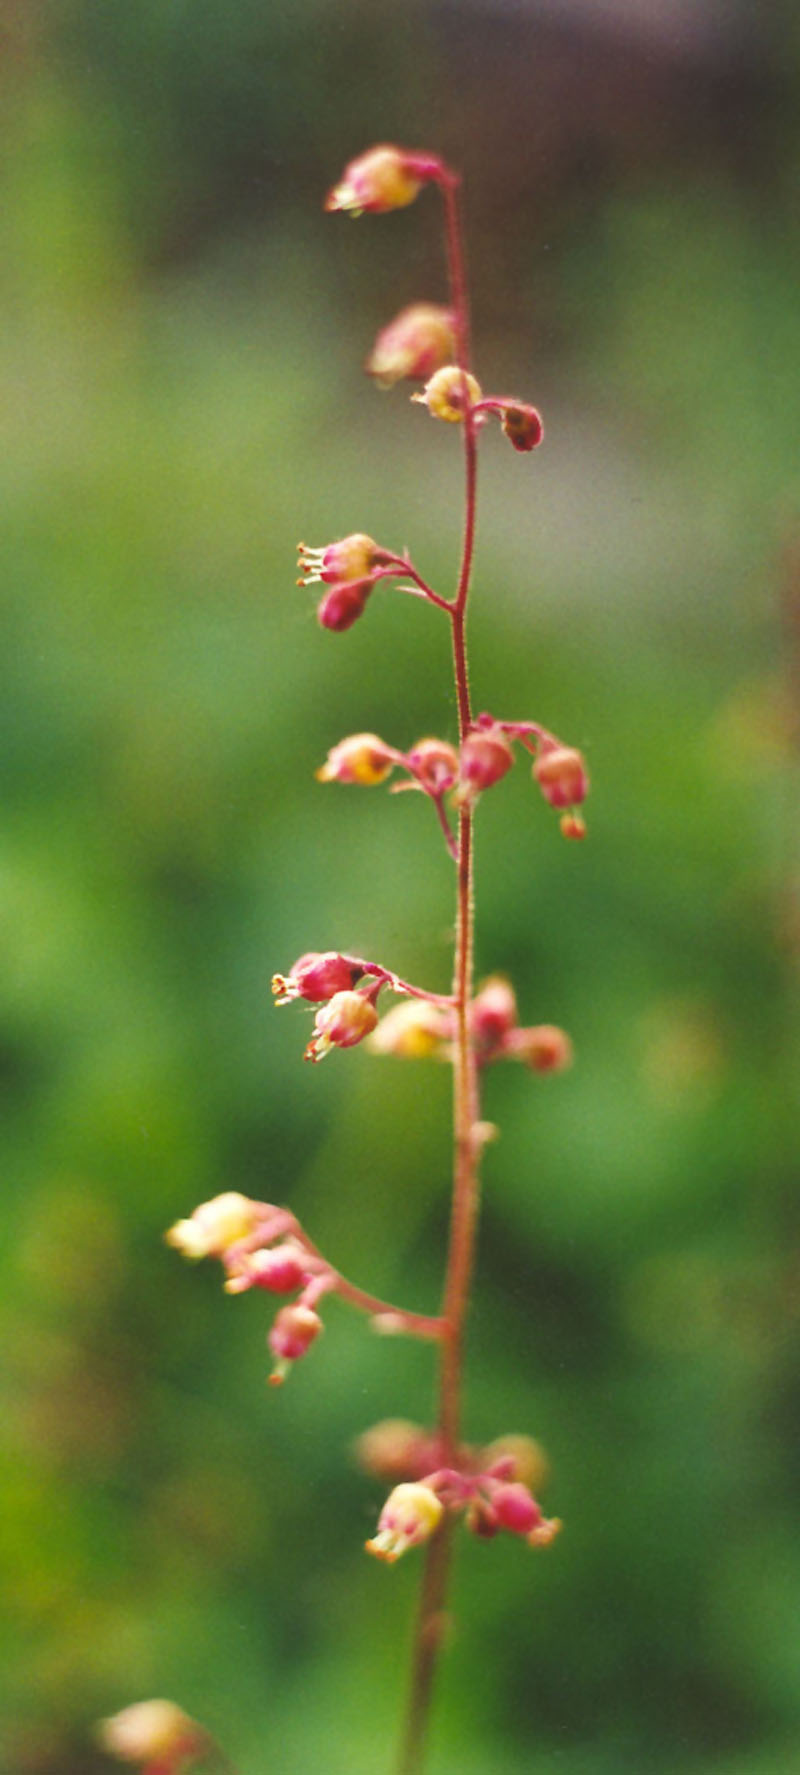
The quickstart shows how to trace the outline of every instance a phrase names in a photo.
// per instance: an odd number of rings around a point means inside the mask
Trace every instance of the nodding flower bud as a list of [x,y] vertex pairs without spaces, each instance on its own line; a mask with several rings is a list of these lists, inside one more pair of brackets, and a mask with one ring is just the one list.
[[474,729],[468,734],[461,747],[458,798],[469,800],[501,779],[513,765],[514,757],[510,744],[499,728]]
[[549,746],[541,749],[532,767],[532,773],[547,801],[555,808],[570,808],[583,802],[589,790],[589,782],[582,754],[577,749],[564,746]]
[[426,405],[432,417],[455,423],[463,420],[465,408],[476,405],[481,399],[481,389],[475,378],[458,366],[451,364],[441,368],[430,378],[422,392],[411,397],[413,401]]
[[524,1484],[517,1482],[501,1483],[491,1489],[491,1507],[499,1526],[510,1532],[526,1536],[543,1522],[541,1509]]
[[335,952],[310,952],[301,956],[293,965],[288,976],[274,974],[271,985],[277,1004],[281,1005],[299,998],[315,1003],[325,1002],[338,992],[351,989],[364,971],[362,964],[355,958]]
[[225,1284],[225,1291],[232,1294],[244,1292],[254,1287],[276,1293],[291,1293],[303,1286],[309,1275],[309,1255],[295,1240],[287,1239],[276,1246],[238,1254],[234,1251],[226,1262],[228,1278]]
[[533,1027],[518,1029],[511,1032],[505,1044],[505,1053],[524,1062],[534,1071],[543,1073],[564,1071],[573,1063],[573,1049],[569,1036],[557,1026],[541,1025]]
[[317,1014],[315,1021],[315,1032],[305,1051],[305,1059],[317,1063],[334,1047],[346,1048],[358,1044],[375,1029],[379,1016],[370,998],[357,991],[343,991],[336,994]]
[[470,1023],[473,1037],[479,1049],[492,1049],[498,1046],[517,1024],[517,1006],[515,994],[511,984],[503,975],[493,975],[483,982],[470,1007]]
[[541,443],[544,433],[543,421],[537,409],[530,405],[521,403],[503,405],[500,413],[502,429],[518,452],[530,452]]
[[321,548],[310,548],[303,543],[298,544],[298,585],[305,586],[316,583],[335,584],[353,583],[371,574],[373,569],[388,562],[388,553],[380,548],[370,537],[362,533],[354,533],[345,538]]
[[445,1010],[423,1000],[409,1000],[394,1007],[383,1017],[369,1040],[370,1051],[377,1054],[416,1059],[441,1054],[444,1046],[454,1035],[452,1019]]
[[378,335],[364,369],[383,387],[391,387],[400,379],[427,380],[439,368],[451,361],[456,347],[453,315],[450,310],[431,303],[416,303],[402,310]]
[[176,1775],[192,1759],[206,1754],[211,1746],[207,1733],[175,1704],[165,1699],[155,1699],[137,1703],[98,1723],[94,1734],[102,1749],[124,1762],[140,1765],[147,1775]]
[[378,1533],[365,1544],[368,1552],[391,1564],[412,1547],[429,1539],[439,1526],[443,1512],[443,1506],[433,1489],[421,1483],[406,1483],[396,1486],[385,1503],[379,1519]]
[[407,765],[423,788],[430,794],[440,795],[452,787],[458,775],[459,763],[458,753],[452,745],[434,738],[425,738],[416,743],[407,755]]
[[290,1365],[304,1356],[312,1343],[324,1329],[322,1321],[314,1309],[299,1301],[285,1307],[278,1312],[268,1335],[267,1344],[277,1361],[268,1382],[274,1386],[281,1385],[289,1370]]
[[360,1435],[356,1441],[354,1451],[359,1464],[363,1470],[385,1481],[410,1480],[430,1471],[436,1456],[435,1442],[429,1431],[411,1421],[400,1419],[387,1419],[378,1422]]
[[221,1256],[229,1247],[250,1234],[258,1221],[261,1211],[257,1203],[236,1192],[226,1192],[197,1207],[189,1219],[179,1221],[169,1229],[165,1236],[167,1243],[189,1258],[196,1259],[208,1256]]
[[345,632],[362,616],[374,584],[372,577],[332,585],[318,606],[317,617],[321,627],[334,632]]
[[316,773],[317,779],[323,782],[335,781],[364,786],[373,786],[384,781],[398,761],[398,754],[376,735],[371,733],[361,733],[348,736],[329,751],[326,761]]
[[441,164],[430,157],[407,151],[393,145],[380,144],[363,153],[346,165],[341,180],[328,194],[324,206],[327,211],[347,211],[357,216],[363,213],[382,213],[409,205],[416,198],[424,180],[436,176]]

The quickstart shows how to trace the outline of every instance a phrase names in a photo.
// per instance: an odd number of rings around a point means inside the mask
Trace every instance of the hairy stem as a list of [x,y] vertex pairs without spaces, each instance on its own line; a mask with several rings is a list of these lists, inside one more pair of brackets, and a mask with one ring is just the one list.
[[[457,1016],[457,1035],[454,1050],[454,1155],[450,1231],[443,1293],[438,1423],[444,1465],[456,1465],[460,1428],[464,1333],[473,1263],[479,1196],[478,1152],[473,1131],[478,1114],[477,1072],[469,1025],[473,972],[474,903],[473,888],[473,808],[467,801],[459,813],[453,997]],[[412,1676],[398,1775],[419,1775],[423,1767],[431,1698],[443,1628],[450,1562],[451,1525],[446,1516],[442,1527],[428,1544],[412,1656]],[[477,480],[476,427],[468,409],[463,420],[465,495],[462,553],[456,594],[451,609],[454,675],[461,741],[472,721],[469,685],[466,618],[475,536]],[[469,359],[469,320],[456,179],[448,175],[442,179],[450,291],[455,316],[459,366],[466,372]]]

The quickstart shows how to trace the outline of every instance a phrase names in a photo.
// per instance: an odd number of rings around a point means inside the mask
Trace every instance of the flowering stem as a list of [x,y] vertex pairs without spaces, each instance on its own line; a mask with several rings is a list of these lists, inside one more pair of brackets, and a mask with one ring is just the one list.
[[[456,1006],[457,1032],[454,1048],[454,1160],[449,1243],[443,1292],[438,1419],[443,1465],[456,1465],[460,1429],[464,1328],[472,1272],[479,1197],[478,1147],[474,1131],[478,1115],[477,1071],[469,1020],[473,972],[474,908],[473,885],[473,808],[468,802],[459,811],[453,998]],[[446,1515],[442,1527],[428,1544],[413,1651],[412,1678],[398,1775],[421,1775],[432,1691],[443,1623],[449,1571],[450,1525]],[[466,618],[475,536],[477,480],[477,430],[466,402],[463,422],[465,497],[462,553],[456,595],[450,607],[454,672],[460,739],[464,739],[472,721],[468,671]],[[449,280],[456,327],[459,365],[466,375],[469,357],[469,321],[456,179],[446,171],[440,182],[444,204]]]

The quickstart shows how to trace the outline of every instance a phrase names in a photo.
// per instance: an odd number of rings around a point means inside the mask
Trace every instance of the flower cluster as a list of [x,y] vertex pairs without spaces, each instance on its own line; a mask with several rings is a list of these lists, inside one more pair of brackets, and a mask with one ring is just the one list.
[[[367,1039],[372,1053],[397,1057],[451,1059],[456,1029],[455,1009],[451,998],[423,991],[377,964],[346,954],[331,951],[306,953],[295,962],[287,975],[275,974],[271,985],[278,1006],[302,999],[318,1006],[313,1033],[304,1055],[316,1063],[334,1047],[349,1048]],[[494,975],[485,980],[469,1005],[469,1028],[478,1066],[504,1059],[520,1060],[536,1072],[562,1071],[572,1063],[572,1047],[567,1033],[553,1025],[520,1026],[514,989],[505,976]],[[203,1216],[207,1210],[198,1210],[192,1221],[180,1223],[182,1248],[193,1255],[209,1255],[211,1247],[198,1248],[207,1235]],[[377,1000],[384,987],[402,995],[405,1002],[395,1006],[379,1019]],[[244,1197],[218,1197],[218,1202],[244,1203]],[[232,1237],[247,1236],[250,1227],[237,1228]]]
[[[559,1520],[546,1518],[530,1487],[546,1476],[546,1467],[538,1447],[529,1437],[505,1437],[483,1450],[460,1449],[458,1466],[439,1467],[395,1484],[380,1513],[377,1532],[366,1544],[369,1553],[390,1564],[436,1533],[446,1513],[463,1514],[468,1530],[481,1538],[492,1538],[502,1530],[522,1537],[531,1548],[548,1546],[562,1527]],[[410,1425],[390,1420],[362,1437],[360,1452],[364,1466],[392,1479],[405,1463],[416,1469],[425,1453],[435,1453],[437,1439]],[[400,1456],[392,1471],[392,1455]]]
[[577,749],[564,744],[537,723],[500,721],[485,712],[471,725],[458,750],[446,741],[428,737],[419,741],[405,754],[372,733],[349,735],[332,748],[317,774],[319,781],[372,786],[384,782],[395,769],[404,772],[408,780],[391,785],[395,793],[404,789],[419,789],[433,801],[451,854],[456,855],[455,841],[447,820],[445,798],[449,794],[455,807],[474,805],[480,795],[500,781],[514,765],[513,743],[518,741],[533,758],[532,775],[548,804],[562,811],[561,830],[566,837],[584,837],[586,828],[577,810],[589,792],[589,781],[583,756]]
[[219,1257],[226,1272],[225,1291],[235,1295],[255,1288],[276,1294],[296,1294],[297,1298],[279,1310],[266,1340],[275,1361],[269,1384],[278,1385],[284,1380],[292,1364],[304,1356],[324,1327],[315,1307],[322,1296],[338,1285],[338,1274],[302,1241],[297,1221],[286,1211],[229,1191],[200,1205],[189,1219],[179,1221],[166,1233],[166,1242],[189,1258]]

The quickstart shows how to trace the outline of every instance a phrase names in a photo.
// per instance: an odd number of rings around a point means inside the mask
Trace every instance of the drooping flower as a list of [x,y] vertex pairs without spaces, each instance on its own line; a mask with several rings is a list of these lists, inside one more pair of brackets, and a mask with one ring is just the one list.
[[406,756],[407,765],[423,788],[434,796],[443,794],[452,787],[458,775],[459,759],[456,749],[448,743],[434,738],[423,738],[412,747]]
[[403,309],[378,335],[365,365],[366,372],[383,387],[391,387],[400,379],[428,380],[436,370],[452,360],[456,347],[455,332],[452,311],[431,303],[420,302]]
[[441,368],[430,378],[422,392],[411,396],[412,401],[426,405],[431,415],[446,422],[457,423],[463,421],[465,409],[481,401],[481,389],[474,376],[457,366],[451,364]]
[[364,579],[333,584],[324,595],[317,608],[317,616],[320,626],[332,632],[346,632],[363,614],[375,582],[371,576]]
[[399,755],[376,735],[371,733],[361,733],[348,736],[330,750],[326,761],[316,773],[317,779],[323,782],[335,781],[371,787],[384,781],[398,761]]
[[258,1205],[238,1192],[226,1192],[196,1207],[191,1218],[179,1221],[169,1229],[165,1236],[167,1243],[189,1258],[198,1259],[208,1256],[221,1256],[226,1249],[245,1238],[253,1231],[262,1211]]
[[305,1059],[317,1063],[334,1047],[346,1048],[360,1043],[377,1026],[378,1014],[371,999],[362,992],[344,991],[335,994],[317,1013],[313,1035],[305,1050]]
[[364,152],[346,165],[340,181],[329,193],[325,201],[327,211],[345,211],[357,216],[363,213],[382,213],[409,205],[417,196],[425,178],[433,177],[439,164],[434,159],[388,144],[380,144]]
[[367,1550],[375,1556],[389,1563],[393,1563],[411,1548],[429,1539],[439,1526],[443,1513],[443,1505],[434,1491],[426,1485],[416,1481],[397,1485],[389,1496],[381,1512],[376,1535],[366,1543]]
[[364,579],[377,567],[390,561],[389,553],[382,549],[366,534],[354,533],[344,538],[319,548],[310,548],[303,543],[298,544],[298,567],[300,571],[298,585],[349,583]]
[[470,800],[500,780],[513,765],[514,755],[510,744],[499,726],[474,729],[468,733],[461,747],[460,758],[458,795],[465,800]]
[[582,753],[575,748],[559,745],[549,745],[542,747],[532,767],[532,774],[550,805],[558,809],[571,808],[582,803],[588,794],[589,781]]
[[336,993],[353,987],[364,971],[363,964],[356,958],[332,951],[304,953],[293,965],[288,976],[273,975],[272,990],[277,1004],[282,1005],[300,998],[316,1004],[327,1001]]
[[270,1386],[279,1386],[285,1379],[292,1364],[303,1357],[324,1328],[322,1321],[314,1309],[300,1300],[283,1308],[278,1312],[268,1335],[268,1345],[276,1361],[269,1379]]

